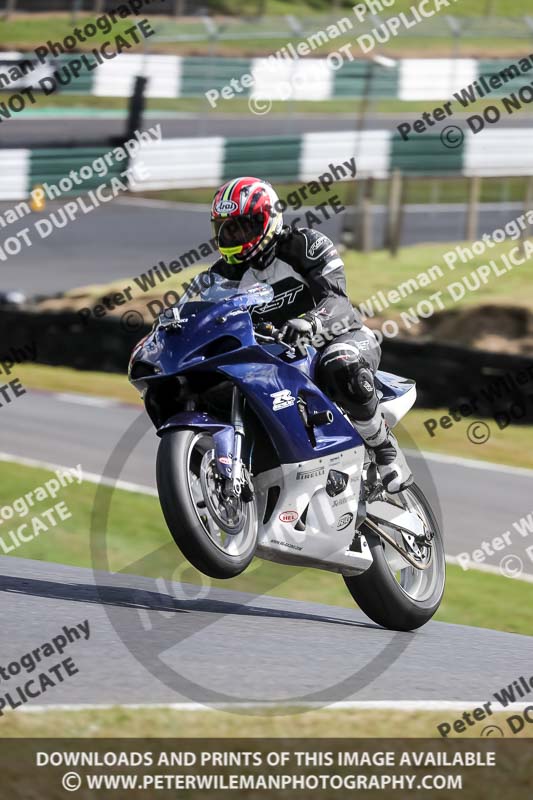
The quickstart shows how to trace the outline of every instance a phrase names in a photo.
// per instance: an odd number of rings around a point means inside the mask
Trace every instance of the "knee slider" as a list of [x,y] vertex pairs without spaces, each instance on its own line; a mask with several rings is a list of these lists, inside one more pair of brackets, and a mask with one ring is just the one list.
[[331,352],[326,351],[323,356],[319,368],[318,376],[320,384],[329,391],[335,400],[341,400],[351,393],[348,387],[350,381],[354,378],[359,367],[360,357],[351,350],[345,349],[340,346],[336,346]]
[[366,361],[359,353],[355,352],[355,347],[351,346],[345,349],[339,345],[336,350],[330,353],[325,353],[319,372],[319,382],[334,400],[342,404],[359,419],[366,419],[372,416],[377,406],[377,397],[375,391],[373,375]]
[[352,373],[347,383],[349,390],[355,399],[365,404],[374,397],[375,391],[373,375],[370,369],[366,366],[360,364],[352,366]]

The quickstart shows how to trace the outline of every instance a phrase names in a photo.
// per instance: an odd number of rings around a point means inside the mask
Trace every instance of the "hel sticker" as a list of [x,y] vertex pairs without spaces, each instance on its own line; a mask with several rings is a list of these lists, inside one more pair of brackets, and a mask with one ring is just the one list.
[[232,463],[232,459],[226,456],[222,456],[218,458],[218,460],[219,462],[225,465],[231,465]]
[[223,200],[218,202],[215,209],[218,213],[232,213],[238,209],[238,205],[235,201],[229,200]]
[[291,407],[295,404],[296,400],[292,395],[290,390],[285,389],[270,394],[270,396],[273,400],[272,410],[276,412],[277,411],[282,410],[286,408]]
[[337,531],[341,531],[349,526],[353,519],[353,513],[347,513],[340,517],[337,523]]
[[296,522],[299,517],[298,513],[295,511],[283,511],[279,516],[279,520],[284,523],[289,523]]

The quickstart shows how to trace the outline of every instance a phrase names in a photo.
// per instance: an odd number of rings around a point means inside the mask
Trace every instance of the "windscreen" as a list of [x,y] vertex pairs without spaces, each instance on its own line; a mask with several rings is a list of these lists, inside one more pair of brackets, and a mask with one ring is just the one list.
[[254,283],[248,286],[243,286],[242,282],[230,280],[211,271],[204,271],[193,279],[179,301],[178,308],[187,303],[194,302],[217,303],[230,297],[243,296],[250,300],[249,305],[262,305],[271,301],[274,294],[273,289],[268,284]]

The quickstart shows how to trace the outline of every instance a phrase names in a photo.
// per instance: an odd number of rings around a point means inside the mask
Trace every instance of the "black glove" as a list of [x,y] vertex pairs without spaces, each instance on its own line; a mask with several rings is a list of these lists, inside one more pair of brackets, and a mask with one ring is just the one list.
[[299,339],[309,340],[309,343],[315,331],[315,327],[310,319],[305,317],[300,317],[289,320],[282,328],[280,337],[286,344],[293,344],[297,343]]

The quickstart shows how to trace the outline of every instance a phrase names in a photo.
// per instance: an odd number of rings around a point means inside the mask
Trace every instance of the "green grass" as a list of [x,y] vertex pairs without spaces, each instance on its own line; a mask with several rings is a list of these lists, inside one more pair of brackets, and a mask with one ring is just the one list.
[[[216,587],[349,607],[354,606],[340,576],[328,572],[282,566],[257,559],[245,574],[229,581],[213,581],[204,577],[184,561],[166,528],[156,497],[104,488],[98,490],[95,485],[84,482],[65,487],[54,501],[44,500],[33,508],[31,513],[40,514],[56,502],[64,501],[72,516],[7,555],[145,576],[199,585],[207,584]],[[444,601],[436,618],[442,621],[490,628],[517,633],[530,634],[533,627],[533,608],[529,602],[530,584],[472,571],[465,572],[458,567],[450,566],[448,572],[448,585]],[[48,471],[0,461],[0,505],[9,505],[17,498],[43,484],[52,474]],[[9,544],[9,530],[28,519],[17,516],[13,523],[4,521],[0,528],[0,537]],[[105,536],[102,510],[109,499],[110,503],[109,517]],[[72,467],[84,459],[73,454]],[[95,532],[90,535],[92,518]]]
[[[379,290],[386,292],[396,287],[403,282],[424,272],[434,265],[439,265],[445,275],[425,287],[417,289],[389,307],[385,313],[385,317],[394,316],[395,312],[407,310],[421,300],[468,275],[478,267],[487,263],[489,259],[495,259],[502,270],[503,266],[497,259],[503,253],[507,253],[518,243],[509,241],[490,250],[488,255],[475,256],[467,263],[457,262],[453,271],[443,261],[444,254],[456,247],[455,243],[420,245],[402,249],[396,258],[391,258],[388,252],[383,250],[367,254],[348,251],[344,255],[350,296],[355,303],[360,303]],[[514,304],[533,310],[533,271],[528,260],[523,266],[517,267],[500,277],[493,275],[476,291],[467,293],[464,299],[455,305],[447,295],[443,299],[447,308],[460,308],[471,307],[485,303]],[[469,247],[465,241],[461,246]]]
[[[484,16],[489,12],[494,15],[507,17],[524,15],[530,12],[529,0],[468,0],[468,3],[458,3],[450,8],[449,13],[455,16]],[[272,15],[294,13],[333,13],[331,0],[276,0],[266,0],[265,7],[265,14]],[[237,14],[251,14],[257,7],[257,0],[216,0],[211,4],[211,8]],[[396,0],[392,12],[390,8],[384,9],[383,16],[387,17],[392,13],[406,12],[412,6],[412,0]],[[355,4],[350,0],[343,0],[340,4],[339,12],[343,12],[348,10]]]
[[17,375],[25,388],[29,390],[34,389],[55,392],[75,392],[97,396],[109,397],[127,403],[141,405],[140,395],[131,385],[128,381],[126,375],[98,372],[83,371],[64,367],[54,367],[33,363],[31,364],[23,364],[17,367]]
[[[193,42],[156,42],[152,37],[145,41],[151,51],[183,54],[252,55],[271,53],[289,41],[295,43],[305,37],[291,34],[284,19],[274,19],[288,13],[294,14],[304,21],[307,35],[323,27],[325,16],[331,22],[344,16],[350,16],[351,3],[335,12],[326,2],[309,4],[298,2],[283,3],[279,0],[269,0],[266,11],[273,19],[259,23],[254,22],[246,38],[209,43],[206,39],[204,26],[195,19],[177,20],[167,17],[149,17],[156,29],[164,25],[164,36],[202,35],[202,41]],[[500,37],[493,33],[488,37],[460,38],[456,44],[448,31],[442,10],[441,30],[444,36],[422,35],[420,29],[414,35],[404,31],[381,49],[389,55],[425,54],[432,55],[510,55],[527,47],[527,37],[516,38],[502,30]],[[84,13],[74,22],[69,14],[19,14],[0,22],[0,39],[6,49],[35,47],[50,39],[63,39],[75,27],[95,18]],[[528,0],[494,0],[492,10],[497,16],[518,17],[530,12]],[[450,12],[455,16],[481,16],[489,7],[487,0],[471,0],[467,3],[457,3]],[[233,0],[228,0],[224,7],[242,18],[243,12],[251,17],[255,12],[254,6]],[[315,50],[317,54],[330,52],[356,38],[358,31],[354,30],[351,37],[342,36]],[[412,5],[412,0],[397,0],[393,9],[386,9],[382,16],[386,19],[402,11],[407,12]],[[262,24],[266,33],[278,29],[281,35],[269,38],[254,38],[253,31]],[[120,33],[132,24],[132,17],[119,21],[108,36]],[[87,43],[80,43],[80,49],[87,49],[106,40],[106,34],[100,33]],[[355,25],[361,24],[353,17]]]
[[[0,738],[141,738],[163,738],[186,739],[202,737],[207,738],[319,738],[333,735],[337,738],[413,738],[440,738],[437,726],[444,722],[452,723],[463,712],[405,712],[390,710],[304,710],[282,706],[278,715],[232,713],[218,710],[194,711],[163,709],[130,709],[118,706],[109,710],[51,711],[38,714],[7,713],[0,721]],[[478,737],[486,722],[481,722],[462,733],[461,738]],[[508,730],[505,720],[509,712],[491,715],[490,722]],[[531,735],[526,727],[518,736],[524,739]],[[16,792],[21,784],[14,781],[12,791]],[[10,794],[15,799],[20,795]]]
[[[81,27],[89,22],[94,22],[95,16],[85,14],[81,15],[74,21],[70,15],[62,14],[16,14],[7,20],[0,19],[0,41],[3,49],[20,48],[28,49],[43,45],[49,40],[61,42],[67,36],[71,35],[74,28]],[[117,22],[107,34],[98,29],[95,35],[89,39],[85,43],[79,42],[78,50],[89,50],[107,41],[112,41],[115,36],[120,34],[137,23],[143,16],[135,17],[130,16],[124,19],[117,18]],[[143,51],[142,34],[138,30],[138,35],[141,40],[141,44],[133,46],[131,50],[123,50],[126,52]],[[128,43],[133,41],[130,36],[125,36]],[[146,42],[151,41],[149,36]]]
[[[36,103],[28,106],[22,113],[41,112],[51,116],[56,111],[66,113],[69,109],[74,114],[79,111],[85,115],[93,109],[102,111],[127,113],[128,97],[103,97],[86,94],[70,94],[66,92],[47,96],[36,94]],[[146,111],[155,113],[160,112],[206,114],[210,117],[234,115],[249,117],[250,111],[248,98],[236,98],[220,101],[214,109],[202,94],[196,97],[162,98],[146,98]],[[298,114],[312,115],[337,114],[352,115],[354,120],[354,129],[362,104],[361,98],[338,97],[326,100],[308,101],[303,100],[285,101],[273,101],[269,114],[287,117]],[[441,105],[446,98],[429,101],[408,101],[373,97],[367,111],[367,115],[378,114],[391,114],[399,116],[422,113]],[[476,100],[469,107],[469,113],[479,112],[490,105],[502,105],[499,100]],[[452,100],[452,107],[457,120],[461,123],[461,118],[467,116],[462,108]],[[0,90],[0,102],[7,102],[12,94]],[[145,118],[145,125],[149,125],[149,118]],[[516,112],[527,116],[527,111]]]
[[484,444],[474,444],[467,438],[467,429],[471,422],[480,417],[476,415],[462,418],[449,429],[438,428],[435,432],[435,436],[431,437],[423,423],[430,418],[437,419],[450,413],[448,408],[436,409],[413,408],[402,422],[397,436],[404,447],[413,447],[420,450],[499,464],[506,464],[533,470],[533,454],[528,447],[524,447],[524,442],[533,442],[533,425],[511,425],[503,430],[498,429],[493,420],[487,419],[491,432],[490,439]]
[[[405,203],[464,203],[468,195],[468,178],[422,178],[410,177],[405,180]],[[528,179],[519,177],[513,178],[499,178],[485,178],[481,185],[480,202],[520,202],[525,199]],[[217,187],[189,189],[171,189],[151,192],[145,191],[136,195],[153,199],[200,204],[211,204]],[[353,181],[336,183],[327,194],[323,190],[304,201],[305,205],[319,204],[336,194],[343,205],[351,205],[353,201]],[[376,180],[374,191],[374,203],[379,204],[387,204],[389,181]],[[299,190],[303,184],[294,182],[289,184],[276,183],[276,191],[284,201],[291,192]]]

